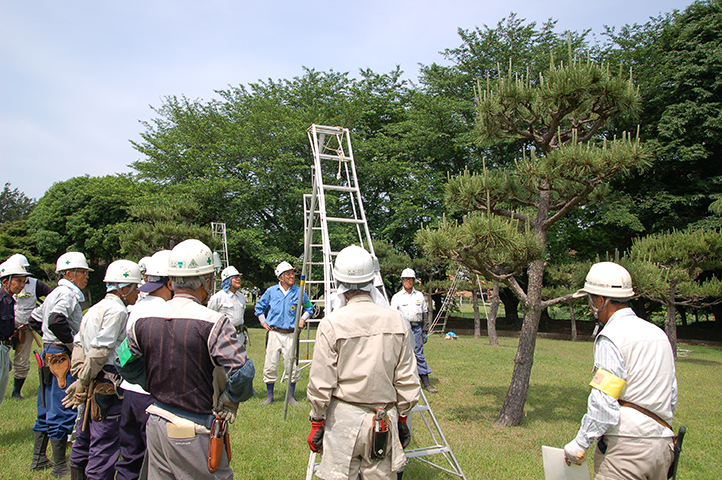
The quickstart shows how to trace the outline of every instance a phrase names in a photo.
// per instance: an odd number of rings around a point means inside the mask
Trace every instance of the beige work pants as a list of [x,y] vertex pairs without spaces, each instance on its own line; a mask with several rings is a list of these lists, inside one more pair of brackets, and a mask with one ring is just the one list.
[[673,460],[673,441],[672,437],[644,438],[612,436],[606,435],[604,438],[607,444],[606,454],[602,454],[597,445],[594,456],[595,480],[667,480],[667,473]]
[[[284,372],[281,381],[285,381],[290,370],[294,346],[294,333],[282,333],[274,331],[269,331],[263,372],[263,379],[264,383],[275,383],[278,378],[278,369],[281,354],[284,360]],[[300,371],[298,367],[294,367],[294,371],[292,383],[297,383],[300,378]]]

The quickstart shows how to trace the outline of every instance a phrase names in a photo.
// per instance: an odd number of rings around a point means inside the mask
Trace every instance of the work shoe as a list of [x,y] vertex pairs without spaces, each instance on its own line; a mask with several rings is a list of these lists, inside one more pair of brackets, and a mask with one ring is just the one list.
[[47,458],[46,451],[48,443],[48,437],[46,432],[37,432],[33,431],[34,439],[34,444],[33,455],[30,468],[35,471],[44,470],[52,467],[53,463]]
[[71,474],[70,469],[68,466],[66,459],[67,437],[64,437],[60,439],[49,439],[53,450],[53,468],[50,475],[55,478],[70,478]]
[[295,400],[294,396],[295,392],[296,383],[291,383],[290,385],[289,398],[289,404],[296,406],[299,406],[300,404],[299,402]]
[[15,378],[14,381],[14,387],[11,396],[11,398],[18,400],[24,400],[24,397],[21,396],[21,390],[24,383],[25,382],[25,378],[20,378],[22,379]]
[[260,404],[264,405],[270,405],[274,400],[274,391],[275,383],[268,383],[266,384],[267,388],[267,399]]
[[428,377],[428,374],[422,374],[424,375],[419,375],[422,382],[423,389],[431,393],[438,393],[438,390],[432,386],[431,387],[430,381]]

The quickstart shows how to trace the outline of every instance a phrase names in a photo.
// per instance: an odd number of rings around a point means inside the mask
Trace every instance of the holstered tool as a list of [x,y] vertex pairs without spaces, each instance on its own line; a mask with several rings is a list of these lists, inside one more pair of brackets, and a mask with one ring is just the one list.
[[213,473],[217,471],[221,461],[224,444],[225,442],[229,463],[231,459],[231,454],[230,439],[228,433],[228,422],[217,416],[216,416],[210,429],[210,433],[208,453],[207,464],[209,472]]
[[45,353],[45,361],[51,372],[56,378],[60,389],[65,389],[67,385],[67,374],[70,370],[70,356],[65,352],[62,352],[54,354]]
[[87,428],[89,416],[90,413],[93,394],[94,385],[95,381],[90,381],[92,382],[88,385],[87,392],[86,390],[87,396],[86,403],[84,408],[83,417],[83,422],[81,430],[84,432]]
[[[35,357],[36,361],[38,365],[39,379],[40,383],[39,384],[39,388],[41,400],[41,404],[43,408],[47,408],[46,405],[45,389],[44,386],[46,385],[45,380],[44,370],[43,363],[42,359],[39,353],[35,350],[32,351]],[[48,371],[48,377],[50,374],[48,369]]]
[[378,460],[384,459],[388,452],[387,446],[389,433],[387,413],[384,408],[377,408],[373,421],[373,427],[371,437],[371,448],[370,455],[371,459]]

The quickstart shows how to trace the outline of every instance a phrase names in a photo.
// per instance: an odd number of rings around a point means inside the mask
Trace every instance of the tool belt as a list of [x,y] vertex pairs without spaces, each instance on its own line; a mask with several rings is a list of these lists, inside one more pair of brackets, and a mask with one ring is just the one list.
[[23,326],[18,327],[15,331],[12,338],[13,338],[13,343],[15,344],[19,344],[24,343],[27,333],[28,327],[23,325]]
[[272,331],[280,333],[287,334],[294,333],[294,329],[283,329],[275,327],[270,327]]
[[384,408],[377,408],[377,412],[373,420],[373,427],[371,431],[370,452],[370,458],[374,460],[382,460],[387,456],[388,450],[387,446],[389,437],[388,418]]
[[673,431],[671,425],[654,413],[645,408],[630,402],[623,400],[619,399],[618,401],[620,406],[634,409],[654,420],[661,425]]
[[[44,362],[47,366],[50,372],[56,377],[58,385],[60,389],[65,389],[67,385],[66,379],[67,374],[70,370],[70,357],[67,352],[59,352],[61,353],[52,354],[46,353],[45,356]],[[47,381],[46,379],[46,385],[51,385]]]
[[110,409],[114,404],[117,398],[116,389],[114,383],[106,379],[101,379],[96,381],[92,390],[91,407],[90,413],[92,420],[97,421],[105,420]]

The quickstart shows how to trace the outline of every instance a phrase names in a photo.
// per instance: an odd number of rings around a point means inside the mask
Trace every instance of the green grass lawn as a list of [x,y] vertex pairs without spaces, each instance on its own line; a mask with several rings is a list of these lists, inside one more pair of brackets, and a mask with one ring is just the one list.
[[[456,341],[447,341],[436,335],[426,344],[426,354],[433,372],[430,376],[439,393],[427,397],[462,468],[468,479],[543,479],[541,445],[562,447],[575,436],[586,407],[592,361],[592,344],[539,339],[524,420],[520,427],[500,428],[493,425],[503,402],[510,378],[517,340],[513,338],[500,338],[501,347],[489,347],[487,337],[478,340],[465,336]],[[252,328],[249,355],[257,363],[255,387],[258,395],[239,407],[239,418],[232,427],[233,455],[232,464],[236,479],[304,479],[309,455],[306,439],[309,429],[308,406],[290,407],[287,421],[282,421],[283,401],[264,407],[260,403],[266,397],[261,375],[264,347],[263,330]],[[688,429],[678,479],[718,479],[722,468],[722,384],[722,349],[711,347],[682,347],[692,351],[677,361],[679,399],[674,427],[684,424]],[[32,426],[36,413],[34,396],[22,401],[12,401],[10,384],[0,412],[0,479],[50,479],[48,473],[29,472],[32,449]],[[424,480],[455,478],[413,459],[403,478]],[[37,391],[37,377],[33,371],[24,389],[26,395]],[[308,370],[304,370],[297,395],[300,401],[308,379]],[[412,448],[421,446],[421,434],[417,432]],[[286,392],[284,386],[276,386],[279,399]],[[413,423],[415,432],[424,427],[419,420]],[[442,463],[444,458],[436,458],[435,463]]]

